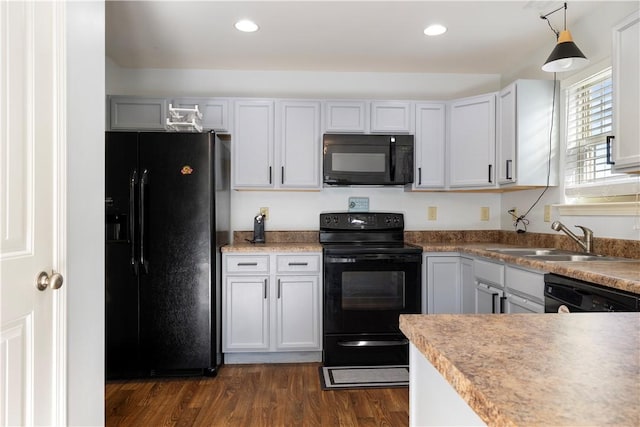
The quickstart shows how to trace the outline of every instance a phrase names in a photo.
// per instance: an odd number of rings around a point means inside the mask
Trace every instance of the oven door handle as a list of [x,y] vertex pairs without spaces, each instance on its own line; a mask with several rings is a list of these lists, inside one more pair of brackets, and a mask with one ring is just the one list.
[[379,347],[402,346],[406,345],[410,342],[406,338],[401,340],[367,340],[345,341],[341,341],[337,343],[338,346],[345,347]]

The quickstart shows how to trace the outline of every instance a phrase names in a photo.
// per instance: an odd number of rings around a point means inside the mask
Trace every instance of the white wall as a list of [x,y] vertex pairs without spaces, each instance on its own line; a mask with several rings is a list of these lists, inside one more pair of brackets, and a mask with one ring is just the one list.
[[105,99],[104,80],[105,73],[104,46],[104,3],[97,1],[87,2],[67,2],[67,140],[68,188],[67,261],[68,269],[65,286],[67,291],[68,327],[68,424],[74,426],[95,426],[104,424],[104,203],[104,117]]
[[443,100],[499,90],[500,74],[452,74],[337,72],[278,71],[207,70],[179,69],[129,69],[121,68],[107,58],[107,75],[106,88],[107,94],[121,95],[217,96],[303,98],[363,98],[433,100]]
[[[253,230],[253,218],[259,211],[259,207],[269,207],[269,216],[265,224],[265,230],[319,230],[319,213],[327,211],[348,211],[348,197],[369,197],[370,211],[381,211],[401,212],[405,214],[405,226],[406,230],[489,229],[500,229],[500,194],[474,193],[404,192],[402,188],[347,188],[326,188],[319,192],[293,192],[233,191],[232,196],[232,214],[231,225],[233,230]],[[427,221],[427,209],[430,205],[437,207],[437,221]],[[490,207],[490,221],[480,221],[480,207]]]
[[[560,188],[550,188],[538,203],[531,211],[527,218],[530,222],[527,229],[533,232],[556,234],[556,232],[550,228],[551,222],[559,220],[579,235],[582,235],[579,229],[573,229],[573,225],[582,225],[593,229],[595,237],[604,237],[634,240],[640,240],[640,219],[638,215],[633,216],[603,215],[594,216],[588,215],[566,215],[560,216],[558,208],[552,206],[550,222],[544,222],[544,205],[563,203],[564,193]],[[525,213],[542,192],[542,190],[529,190],[520,192],[505,193],[502,198],[502,209],[505,213],[509,209],[517,207],[519,215]],[[513,230],[513,222],[508,214],[504,214],[502,218],[502,229]]]

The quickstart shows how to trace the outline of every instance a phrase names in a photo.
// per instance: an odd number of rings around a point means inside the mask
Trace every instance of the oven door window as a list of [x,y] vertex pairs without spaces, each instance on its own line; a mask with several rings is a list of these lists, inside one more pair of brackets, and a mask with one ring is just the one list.
[[342,273],[342,310],[364,310],[368,311],[375,310],[402,310],[405,306],[405,273],[402,271],[347,271]]

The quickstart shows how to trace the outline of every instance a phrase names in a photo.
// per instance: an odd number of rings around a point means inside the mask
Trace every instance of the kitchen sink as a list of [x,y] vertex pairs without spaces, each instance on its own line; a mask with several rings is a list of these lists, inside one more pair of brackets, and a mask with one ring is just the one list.
[[543,261],[558,262],[577,261],[575,262],[598,261],[637,261],[633,259],[608,256],[571,251],[553,248],[488,248],[489,251],[499,253],[506,254],[540,260]]
[[525,257],[541,260],[554,262],[579,261],[577,262],[592,261],[636,261],[633,259],[626,258],[589,254],[550,254],[546,255],[528,255]]
[[569,255],[578,254],[575,252],[569,251],[553,248],[489,248],[488,250],[492,252],[507,254],[515,256],[546,256],[565,255]]

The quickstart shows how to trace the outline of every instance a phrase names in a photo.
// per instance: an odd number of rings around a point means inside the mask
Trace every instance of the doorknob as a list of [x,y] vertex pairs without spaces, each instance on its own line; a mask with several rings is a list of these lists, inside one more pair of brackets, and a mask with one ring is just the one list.
[[63,284],[63,276],[58,273],[52,272],[50,277],[45,271],[41,271],[37,277],[36,284],[38,290],[43,291],[50,285],[52,290],[59,289]]

